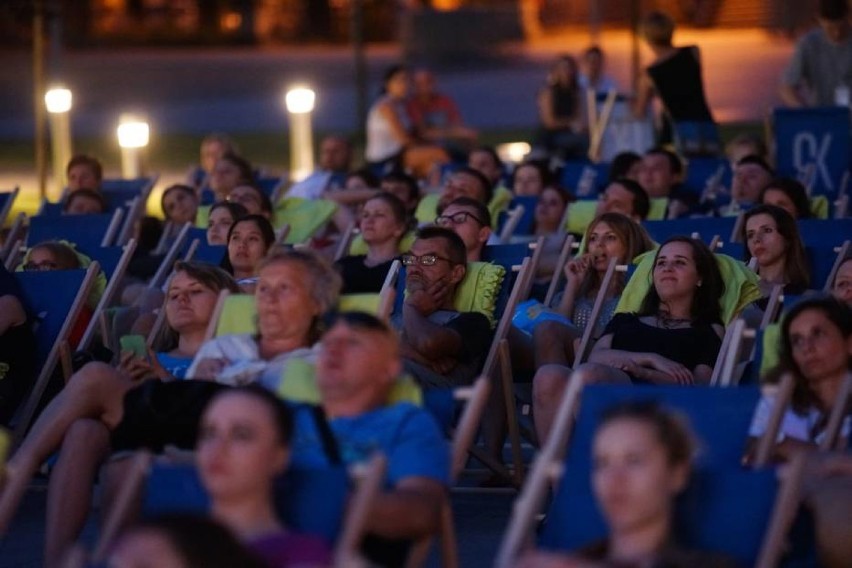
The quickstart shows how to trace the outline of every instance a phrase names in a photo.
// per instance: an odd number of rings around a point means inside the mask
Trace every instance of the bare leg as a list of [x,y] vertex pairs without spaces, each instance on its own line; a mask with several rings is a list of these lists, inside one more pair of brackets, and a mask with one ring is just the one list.
[[133,386],[132,382],[121,375],[112,367],[103,363],[89,363],[71,378],[70,382],[45,409],[8,463],[6,481],[0,494],[0,536],[5,533],[32,476],[42,462],[59,446],[72,423],[81,418],[99,419],[109,429],[114,428],[122,418],[124,394]]
[[[133,453],[119,459],[111,459],[103,468],[101,473],[102,485],[102,496],[101,527],[104,527],[114,513],[114,509],[117,507],[119,496],[126,482],[132,474],[134,464]],[[138,494],[139,500],[131,504],[131,508],[123,512],[122,525],[118,527],[117,533],[120,534],[125,525],[140,517],[142,506],[142,492]]]
[[571,373],[571,369],[561,365],[545,365],[536,372],[533,381],[533,418],[540,446],[544,446],[549,436],[555,416]]
[[110,431],[101,421],[92,419],[80,419],[72,423],[64,438],[59,458],[51,475],[48,489],[45,552],[45,566],[59,566],[65,554],[78,537],[88,517],[94,481],[99,466],[109,453]]
[[536,326],[533,333],[533,344],[535,365],[537,369],[543,366],[552,364],[566,366],[572,365],[574,356],[574,340],[580,336],[576,328],[572,328],[561,323],[552,321],[545,321]]

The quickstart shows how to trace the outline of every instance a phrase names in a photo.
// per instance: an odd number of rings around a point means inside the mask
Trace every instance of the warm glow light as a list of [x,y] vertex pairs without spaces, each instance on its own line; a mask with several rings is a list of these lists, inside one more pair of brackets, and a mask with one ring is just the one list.
[[286,107],[289,113],[296,114],[310,113],[314,109],[315,97],[315,92],[311,89],[307,87],[293,87],[285,94],[285,101]]
[[516,163],[520,163],[531,150],[530,144],[526,142],[511,142],[498,145],[496,150],[501,160],[505,162]]
[[65,88],[52,88],[45,93],[45,102],[48,112],[53,113],[64,113],[70,111],[72,104],[72,92]]
[[131,116],[123,115],[120,121],[117,131],[119,145],[123,148],[139,148],[147,146],[149,141],[149,127],[148,123]]

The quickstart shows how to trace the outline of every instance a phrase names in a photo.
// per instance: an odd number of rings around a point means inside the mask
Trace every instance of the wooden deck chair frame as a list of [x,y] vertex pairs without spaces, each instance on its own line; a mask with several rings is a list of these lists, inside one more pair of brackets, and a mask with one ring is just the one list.
[[400,260],[394,260],[387,274],[379,293],[380,299],[377,317],[383,321],[389,322],[396,298],[396,285],[402,265]]
[[550,306],[559,286],[562,276],[562,271],[568,260],[571,256],[575,243],[573,235],[566,233],[557,261],[555,270],[551,278],[547,292],[544,301],[544,306]]
[[130,239],[124,246],[123,251],[115,270],[110,278],[102,295],[95,309],[92,317],[83,335],[79,344],[78,349],[83,350],[88,348],[100,324],[100,314],[110,307],[123,280],[128,266],[136,249],[136,243],[135,239]]
[[146,203],[146,197],[138,196],[131,200],[130,204],[126,206],[127,210],[127,214],[123,224],[115,242],[116,245],[123,246],[133,237],[136,221],[142,217]]
[[[474,444],[479,424],[487,402],[491,387],[488,377],[480,375],[471,386],[456,388],[453,393],[455,400],[465,402],[465,406],[452,437],[450,482],[454,484],[464,468],[470,449]],[[458,568],[457,545],[450,499],[444,499],[441,505],[440,525],[438,535],[441,542],[441,564],[443,568]],[[416,568],[425,564],[434,538],[430,536],[420,540],[413,546],[406,563],[406,568]]]
[[733,243],[741,242],[740,238],[740,234],[745,221],[744,211],[740,211],[738,214],[735,222],[728,240]]
[[525,207],[519,203],[507,212],[507,216],[499,236],[499,241],[502,245],[508,243],[513,235],[525,211]]
[[[769,464],[783,417],[790,404],[795,383],[794,375],[788,372],[782,375],[775,395],[774,404],[765,431],[758,441],[755,451],[754,467],[764,467]],[[840,438],[842,424],[852,390],[852,373],[847,373],[843,382],[837,399],[831,410],[824,437],[819,446],[819,451],[829,451],[837,448]]]
[[14,432],[14,442],[16,447],[23,438],[32,420],[39,402],[54,370],[59,361],[61,342],[68,338],[81,310],[85,304],[95,282],[100,266],[98,262],[94,261],[89,266],[75,298],[67,314],[56,339],[49,352],[44,364],[38,374],[31,391],[21,408]]
[[102,240],[100,246],[111,246],[114,242],[121,228],[122,219],[124,218],[124,212],[123,208],[117,208],[114,212],[110,222]]
[[205,342],[213,339],[216,335],[216,330],[219,324],[224,307],[228,298],[231,294],[230,290],[224,289],[220,291],[220,292],[205,333],[204,340]]
[[382,453],[375,453],[366,463],[356,466],[352,471],[353,476],[357,481],[357,485],[350,499],[344,519],[342,529],[335,548],[333,566],[337,568],[345,568],[359,564],[354,564],[360,557],[359,546],[366,534],[366,526],[375,498],[382,490],[387,464],[387,459]]
[[20,190],[20,186],[15,186],[9,193],[9,197],[4,205],[0,211],[0,226],[4,225],[8,216],[11,211],[15,201],[19,194]]
[[[490,379],[496,387],[505,391],[506,380],[502,377],[506,365],[501,365],[501,350],[506,348],[501,346],[503,341],[507,338],[512,318],[528,279],[532,279],[531,265],[532,261],[531,257],[526,257],[520,266],[512,266],[513,271],[517,270],[519,274],[510,293],[505,309],[499,321],[481,373]],[[510,422],[510,440],[516,472],[512,474],[504,465],[493,458],[477,446],[472,446],[468,452],[494,472],[508,479],[514,479],[521,474],[520,467],[520,438],[519,433],[512,434]],[[507,420],[511,421],[515,416],[514,412],[509,413],[507,408]],[[513,395],[510,390],[509,396]]]
[[275,231],[275,239],[272,246],[279,246],[283,245],[290,231],[290,224],[285,223]]
[[780,483],[766,532],[755,564],[756,568],[774,568],[780,565],[785,546],[786,536],[789,532],[795,519],[802,497],[802,486],[807,458],[805,452],[796,455],[790,460],[783,479]]
[[568,442],[575,424],[574,417],[579,405],[584,382],[581,375],[575,371],[569,379],[555,418],[552,434],[535,459],[523,490],[515,501],[511,518],[504,537],[501,542],[494,564],[495,568],[508,568],[513,567],[517,556],[531,541],[536,516],[543,506],[551,487],[560,477],[564,468],[563,464]]
[[130,458],[132,461],[131,466],[117,494],[115,503],[104,523],[92,554],[92,563],[101,564],[106,561],[106,556],[111,546],[120,532],[130,520],[130,513],[141,496],[144,484],[150,472],[154,459],[154,455],[147,451],[138,451]]
[[168,276],[171,272],[172,266],[177,259],[187,237],[188,232],[192,225],[188,221],[182,228],[175,239],[157,270],[154,276],[149,284],[149,288],[162,288]]
[[596,298],[579,346],[575,353],[573,368],[576,368],[585,361],[591,346],[592,336],[594,329],[594,325],[602,310],[607,290],[608,290],[616,272],[627,272],[629,267],[626,265],[617,265],[617,258],[611,258]]
[[592,162],[596,163],[600,161],[600,152],[604,135],[610,121],[615,104],[617,95],[617,91],[611,88],[608,92],[599,117],[597,114],[597,93],[589,87],[586,91],[587,101],[590,138],[590,143],[588,153],[588,157]]
[[26,219],[26,214],[22,212],[16,216],[14,221],[7,236],[6,241],[0,250],[0,261],[9,269],[8,262],[14,260],[12,257],[16,256],[22,242],[25,231],[24,223]]
[[830,293],[835,278],[840,267],[846,259],[852,256],[852,241],[846,239],[840,247],[836,247],[835,250],[838,253],[834,263],[823,287],[823,291],[826,293]]
[[348,255],[349,250],[357,232],[357,222],[353,220],[342,233],[335,252],[333,260],[335,262]]

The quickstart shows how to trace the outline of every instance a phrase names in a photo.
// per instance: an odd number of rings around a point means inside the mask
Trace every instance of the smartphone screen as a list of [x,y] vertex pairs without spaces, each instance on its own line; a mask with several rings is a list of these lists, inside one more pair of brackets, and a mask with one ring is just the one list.
[[120,338],[120,347],[122,352],[129,351],[140,358],[147,359],[148,355],[147,345],[144,337],[140,335],[125,335]]

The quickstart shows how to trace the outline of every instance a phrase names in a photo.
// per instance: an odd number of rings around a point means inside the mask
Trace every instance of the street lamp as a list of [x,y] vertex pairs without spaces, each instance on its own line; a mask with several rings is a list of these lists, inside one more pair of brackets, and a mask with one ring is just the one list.
[[285,96],[285,104],[290,117],[290,176],[292,181],[296,182],[304,179],[311,174],[314,168],[313,163],[313,150],[311,116],[314,107],[316,95],[314,91],[304,86],[290,87]]
[[149,144],[149,124],[133,115],[123,114],[120,118],[117,130],[118,141],[121,148],[122,178],[131,179],[140,177],[142,172],[141,159],[141,150]]
[[70,127],[70,112],[72,105],[72,93],[69,89],[57,86],[47,91],[44,97],[45,105],[48,112],[52,151],[53,173],[54,183],[60,193],[65,185],[65,169],[72,156],[72,145]]

